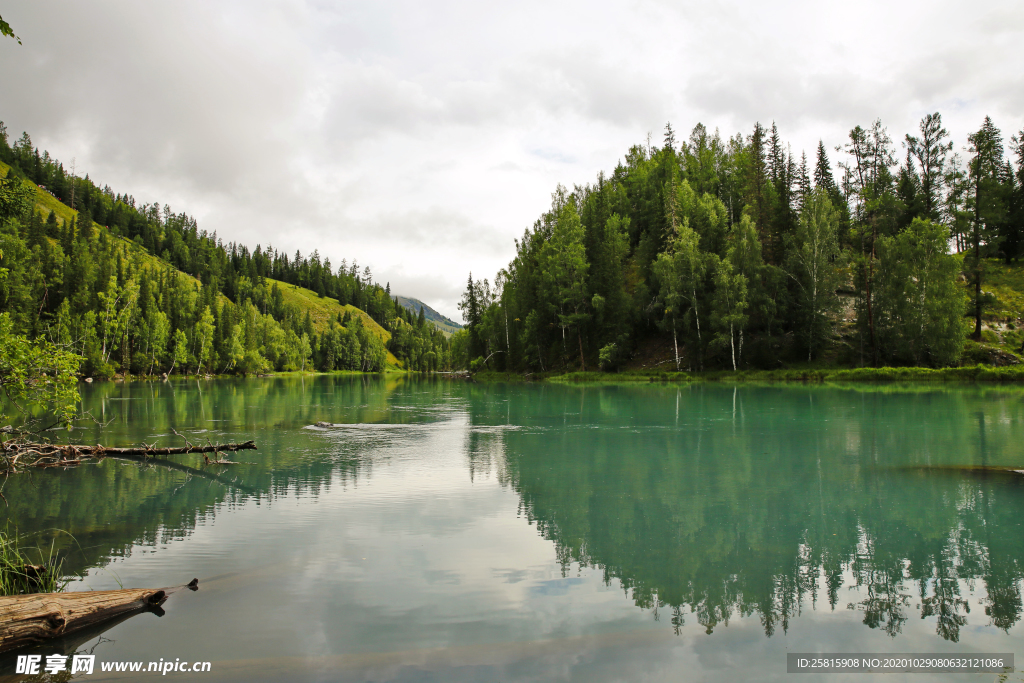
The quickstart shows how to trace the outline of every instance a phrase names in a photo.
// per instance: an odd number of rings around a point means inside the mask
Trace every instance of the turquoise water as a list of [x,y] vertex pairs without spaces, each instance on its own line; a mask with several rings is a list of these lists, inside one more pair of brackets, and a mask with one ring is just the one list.
[[98,420],[76,435],[86,443],[180,445],[173,428],[195,442],[256,440],[260,450],[238,453],[235,466],[203,466],[201,457],[174,456],[178,468],[110,459],[66,471],[42,470],[12,477],[4,487],[6,522],[41,546],[57,548],[77,578],[71,590],[172,586],[199,577],[200,591],[172,595],[162,617],[140,614],[72,648],[94,650],[97,661],[179,659],[211,661],[210,673],[167,675],[201,680],[494,681],[782,680],[786,675],[786,652],[1012,652],[1020,650],[1024,540],[1024,476],[975,467],[1024,467],[1024,392],[1010,388],[755,386],[638,386],[489,385],[398,377],[317,377],[87,385],[83,405]]

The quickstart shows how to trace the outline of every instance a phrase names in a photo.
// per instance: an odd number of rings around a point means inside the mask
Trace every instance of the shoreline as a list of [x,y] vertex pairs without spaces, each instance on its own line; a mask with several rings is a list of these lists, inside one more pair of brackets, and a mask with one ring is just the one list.
[[817,384],[835,382],[891,383],[900,382],[933,384],[938,383],[1001,383],[1005,384],[1024,383],[1024,365],[1000,366],[977,365],[952,368],[899,367],[819,368],[767,370],[715,370],[700,372],[681,372],[654,370],[629,370],[620,372],[586,371],[527,373],[488,371],[419,372],[404,370],[390,370],[382,372],[338,371],[327,372],[291,371],[248,376],[230,375],[176,375],[165,378],[149,375],[107,378],[79,378],[81,383],[104,382],[160,382],[176,380],[265,379],[293,377],[348,376],[417,376],[466,380],[484,383],[520,383],[543,382],[570,384],[634,384],[657,383],[683,384],[711,382],[718,383],[790,383]]
[[708,382],[725,383],[788,383],[819,384],[835,382],[891,383],[904,382],[929,384],[942,383],[968,384],[973,383],[1005,384],[1024,383],[1024,365],[998,367],[979,365],[953,368],[894,367],[833,368],[735,371],[719,370],[699,372],[636,371],[612,372],[599,371],[533,374],[521,375],[516,373],[478,372],[470,377],[476,382],[545,382],[571,384],[627,384],[660,383],[683,384]]

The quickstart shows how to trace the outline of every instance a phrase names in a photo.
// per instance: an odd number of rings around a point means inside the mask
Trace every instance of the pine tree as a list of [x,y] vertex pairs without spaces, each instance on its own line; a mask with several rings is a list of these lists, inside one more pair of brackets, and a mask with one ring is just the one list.
[[969,163],[969,175],[972,194],[970,198],[972,213],[971,253],[964,263],[971,268],[975,293],[973,304],[975,323],[974,338],[980,341],[982,329],[982,316],[984,304],[982,292],[982,281],[984,269],[982,246],[990,247],[998,243],[998,237],[992,229],[994,223],[998,221],[1004,208],[999,200],[999,174],[1003,168],[1003,141],[1001,133],[994,125],[990,117],[986,116],[981,128],[968,136],[969,150],[973,155]]
[[60,240],[60,231],[56,215],[53,210],[51,210],[46,220],[45,227],[45,232],[48,237],[56,240]]
[[833,176],[830,163],[823,142],[819,139],[814,177],[814,184],[815,188],[821,188],[830,196],[838,189]]
[[675,150],[676,146],[676,143],[674,131],[670,123],[666,123],[665,129],[664,142],[664,147],[667,149]]
[[1007,225],[1007,233],[1003,241],[1004,245],[1004,251],[1009,259],[1017,259],[1024,255],[1024,128],[1021,132],[1011,137],[1011,147],[1015,153],[1017,166],[1016,173],[1009,173],[1009,192],[1010,200]]
[[811,181],[809,173],[808,162],[806,152],[802,152],[801,157],[801,162],[797,173],[798,201],[798,209],[801,213],[809,200],[812,189]]
[[755,223],[759,231],[760,242],[772,254],[770,232],[771,218],[770,199],[768,195],[768,170],[765,158],[765,129],[757,122],[749,141],[749,156],[745,182],[746,186],[746,203],[752,207]]
[[906,143],[908,150],[908,156],[915,158],[920,169],[920,185],[924,207],[924,217],[933,220],[938,220],[941,203],[941,188],[947,156],[953,145],[952,141],[948,141],[948,132],[942,126],[941,115],[936,112],[927,115],[922,119],[919,126],[921,134],[920,138],[906,134]]
[[468,279],[467,288],[458,306],[466,323],[465,327],[469,336],[468,351],[469,360],[471,361],[482,355],[482,349],[479,326],[481,321],[481,314],[476,285],[470,272]]

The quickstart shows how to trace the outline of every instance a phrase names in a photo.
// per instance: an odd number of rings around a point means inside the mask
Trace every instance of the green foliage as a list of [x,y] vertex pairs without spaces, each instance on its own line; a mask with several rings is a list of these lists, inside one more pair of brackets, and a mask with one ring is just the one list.
[[552,235],[541,258],[546,279],[544,284],[547,301],[551,304],[556,316],[558,325],[562,332],[563,353],[566,331],[570,329],[577,331],[581,366],[585,369],[581,327],[590,319],[586,281],[589,267],[586,258],[583,240],[584,231],[574,202],[561,185],[553,196],[552,214],[554,219]]
[[0,16],[0,36],[10,37],[18,42],[19,46],[21,44],[21,40],[14,33],[9,23],[4,20]]
[[[501,274],[500,294],[484,299],[472,277],[463,306],[473,305],[464,360],[501,353],[500,369],[548,373],[595,365],[615,369],[664,364],[670,348],[677,370],[753,367],[770,368],[800,362],[951,365],[959,362],[963,344],[957,319],[963,301],[956,284],[960,260],[940,245],[942,228],[957,247],[974,249],[961,262],[973,281],[976,319],[997,326],[994,315],[1017,316],[1016,291],[1000,283],[997,295],[979,287],[994,256],[1010,261],[1024,254],[1024,131],[1012,140],[1018,166],[1002,158],[1000,133],[989,120],[970,138],[972,156],[966,169],[953,150],[938,113],[923,118],[917,135],[906,135],[907,159],[900,165],[892,138],[880,120],[851,129],[836,170],[820,140],[814,164],[789,154],[777,128],[755,124],[750,135],[723,139],[699,123],[682,144],[667,125],[664,146],[634,145],[611,174],[600,173],[593,184],[555,190],[552,205],[516,243],[516,256]],[[1005,348],[1019,336],[992,329]]]
[[826,192],[822,189],[815,189],[800,216],[799,226],[790,248],[791,268],[790,272],[799,289],[798,302],[800,318],[799,334],[805,339],[808,361],[813,359],[815,351],[819,351],[825,340],[829,338],[839,304],[837,291],[841,283],[842,256],[840,252],[838,238],[839,214],[833,206]]
[[959,264],[948,252],[949,233],[945,227],[916,217],[910,225],[893,238],[883,237],[878,243],[879,265],[877,280],[877,321],[880,344],[887,361],[944,366],[958,364],[962,352],[965,335],[963,319],[967,303],[965,293],[958,285]]
[[[672,331],[674,343],[677,350],[676,330],[684,329],[696,350],[698,367],[702,366],[702,350],[704,342],[701,330],[701,318],[707,315],[707,309],[703,306],[705,278],[708,267],[708,257],[699,249],[699,237],[689,226],[689,221],[684,219],[675,236],[670,242],[668,251],[661,253],[651,269],[660,286],[659,290],[664,309],[662,327]],[[679,353],[676,349],[676,370],[680,369]]]
[[[139,206],[133,198],[70,175],[59,162],[35,148],[26,133],[12,147],[0,122],[0,242],[0,310],[9,315],[14,333],[30,338],[45,336],[83,357],[81,373],[94,377],[167,373],[210,374],[229,372],[257,374],[275,370],[360,370],[376,372],[403,367],[426,371],[452,369],[452,358],[444,333],[421,325],[364,271],[343,261],[337,270],[317,253],[291,257],[274,249],[225,244],[200,229],[193,218],[157,204]],[[76,211],[67,206],[73,193]],[[397,334],[394,353],[389,347]]]
[[[43,339],[32,340],[14,333],[14,325],[9,314],[0,312],[0,387],[7,401],[24,417],[30,415],[32,410],[40,408],[52,412],[61,423],[69,426],[75,414],[79,400],[76,374],[82,359],[79,355]],[[8,417],[0,413],[0,418]]]
[[601,370],[607,371],[615,369],[619,359],[619,351],[618,347],[614,342],[601,348],[599,355],[599,366]]
[[30,187],[26,186],[22,179],[9,171],[7,177],[0,179],[0,220],[4,220],[19,217],[32,205],[32,193]]
[[973,155],[969,162],[965,208],[971,223],[969,239],[970,249],[965,253],[964,266],[970,271],[974,287],[973,307],[975,320],[974,339],[980,339],[982,332],[982,318],[986,305],[982,284],[986,269],[985,257],[997,253],[1006,235],[1007,206],[1008,194],[1003,171],[1003,137],[990,118],[986,117],[980,129],[968,136],[969,150]]
[[747,279],[732,264],[728,259],[717,264],[714,280],[715,292],[712,304],[711,322],[716,331],[715,342],[730,349],[733,370],[737,370],[737,335],[742,346],[742,333],[749,319],[745,312],[747,305]]

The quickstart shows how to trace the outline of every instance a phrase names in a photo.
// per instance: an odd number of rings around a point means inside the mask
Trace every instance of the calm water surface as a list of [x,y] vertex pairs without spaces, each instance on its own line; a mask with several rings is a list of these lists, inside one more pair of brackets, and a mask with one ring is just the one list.
[[[42,545],[59,547],[67,568],[81,576],[71,590],[174,586],[198,576],[201,590],[170,597],[163,616],[137,615],[81,645],[99,660],[209,660],[211,673],[169,677],[210,681],[550,681],[783,680],[790,652],[1024,652],[1021,591],[1024,568],[1024,476],[971,471],[964,465],[1024,466],[1024,392],[1014,389],[773,386],[611,387],[488,385],[388,377],[322,377],[87,385],[82,389],[85,408],[108,425],[86,429],[86,442],[180,444],[172,428],[196,442],[256,440],[260,449],[232,456],[244,465],[202,467],[201,457],[170,457],[184,469],[111,460],[63,471],[34,471],[6,482],[6,522]],[[328,430],[310,426],[319,420],[337,424]]]

